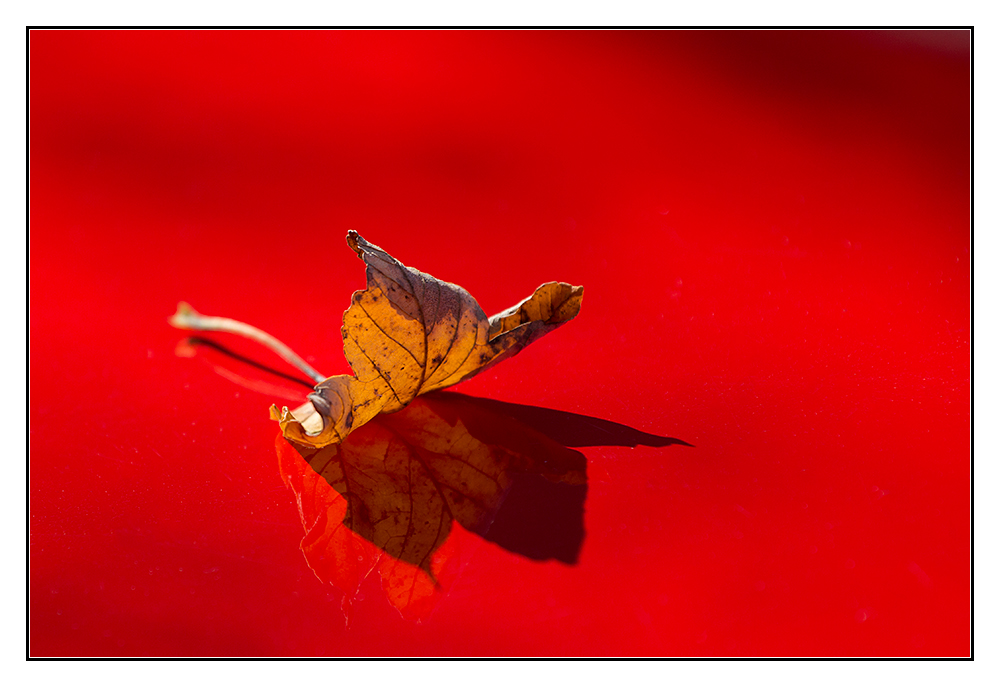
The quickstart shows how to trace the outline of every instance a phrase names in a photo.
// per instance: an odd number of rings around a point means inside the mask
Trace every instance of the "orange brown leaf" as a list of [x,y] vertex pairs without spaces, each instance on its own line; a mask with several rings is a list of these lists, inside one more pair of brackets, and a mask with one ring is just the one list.
[[541,285],[528,299],[489,319],[472,296],[460,287],[406,266],[353,231],[347,237],[348,244],[366,264],[367,289],[354,293],[350,308],[344,313],[342,331],[345,355],[355,374],[330,377],[317,384],[306,405],[292,411],[271,406],[271,415],[280,425],[284,437],[301,445],[318,448],[342,442],[348,434],[381,413],[392,413],[405,407],[418,395],[457,384],[520,352],[527,345],[575,317],[580,309],[584,287],[554,281]]

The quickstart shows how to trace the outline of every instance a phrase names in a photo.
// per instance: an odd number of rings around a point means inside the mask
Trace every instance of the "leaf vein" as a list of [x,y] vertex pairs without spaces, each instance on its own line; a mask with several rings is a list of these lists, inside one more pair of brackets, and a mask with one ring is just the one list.
[[[357,304],[367,317],[383,335],[383,336],[397,345],[411,357],[417,365],[422,365],[417,358],[405,345],[388,334],[378,322],[368,311],[360,301]],[[374,360],[366,353],[366,357],[372,362],[373,366],[377,366]],[[354,336],[352,336],[355,342],[360,346],[359,340]]]
[[372,358],[368,354],[361,345],[355,336],[351,336],[360,351],[371,363],[373,367],[386,384],[399,404],[404,405],[392,385]]

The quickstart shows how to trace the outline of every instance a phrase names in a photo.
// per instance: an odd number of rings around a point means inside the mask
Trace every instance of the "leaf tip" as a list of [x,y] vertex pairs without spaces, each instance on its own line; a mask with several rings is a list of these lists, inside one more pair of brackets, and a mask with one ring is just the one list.
[[571,320],[577,316],[581,310],[584,287],[581,285],[575,285],[564,284],[570,288],[563,304],[559,309],[560,317],[565,321]]
[[354,230],[349,230],[346,238],[348,246],[360,257],[362,257],[362,250],[358,242],[365,240]]

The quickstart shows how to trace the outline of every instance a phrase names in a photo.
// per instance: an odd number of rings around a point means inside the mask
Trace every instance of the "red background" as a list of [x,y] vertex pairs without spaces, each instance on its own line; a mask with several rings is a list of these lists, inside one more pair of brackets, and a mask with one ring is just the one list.
[[[969,39],[968,32],[847,32],[35,32],[30,34],[30,448],[30,652],[34,655],[965,655],[970,652]],[[278,473],[268,405],[287,400],[241,388],[174,350],[183,335],[165,323],[180,299],[204,313],[242,319],[278,336],[325,374],[346,373],[338,326],[352,292],[364,285],[363,267],[343,240],[351,228],[407,264],[468,289],[490,315],[520,300],[545,280],[585,285],[582,315],[516,357],[459,387],[466,394],[578,413],[681,439],[697,447],[587,447],[586,537],[577,566],[530,561],[464,532],[465,568],[428,621],[407,622],[385,601],[376,575],[365,583],[349,628],[340,614],[341,593],[315,579],[298,548],[303,531],[292,497]]]

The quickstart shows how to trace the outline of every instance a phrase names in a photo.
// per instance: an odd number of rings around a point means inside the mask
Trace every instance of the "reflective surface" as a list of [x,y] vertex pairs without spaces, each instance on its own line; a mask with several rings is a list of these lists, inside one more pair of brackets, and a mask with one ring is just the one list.
[[[33,655],[959,655],[969,652],[969,435],[968,40],[966,34],[738,33],[424,33],[36,32],[31,34],[30,649]],[[297,455],[277,455],[269,404],[298,405],[309,389],[199,346],[191,358],[166,322],[178,302],[254,324],[283,340],[324,374],[346,373],[338,327],[353,291],[364,286],[363,267],[343,243],[352,228],[405,263],[466,288],[492,314],[552,279],[586,286],[581,315],[517,356],[439,397],[372,425],[371,437],[425,413],[410,429],[478,417],[483,447],[526,436],[566,460],[583,482],[536,474],[489,515],[453,519],[446,539],[432,538],[430,603],[409,606],[393,595],[394,568],[423,575],[424,553],[396,557],[350,530],[358,567],[331,566],[326,543],[346,532],[310,526],[348,502]],[[246,342],[218,336],[217,343],[293,376],[287,366]],[[532,521],[549,533],[529,542]]]

